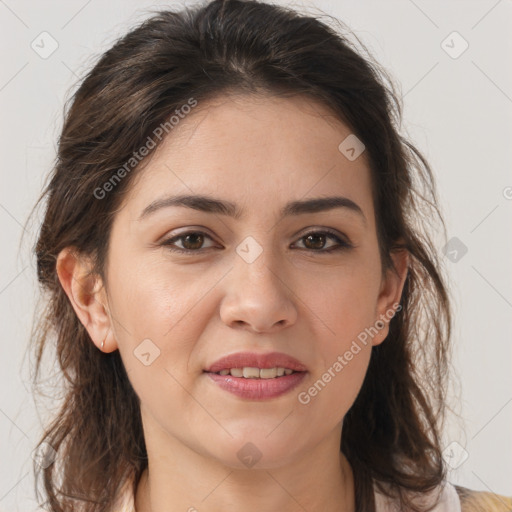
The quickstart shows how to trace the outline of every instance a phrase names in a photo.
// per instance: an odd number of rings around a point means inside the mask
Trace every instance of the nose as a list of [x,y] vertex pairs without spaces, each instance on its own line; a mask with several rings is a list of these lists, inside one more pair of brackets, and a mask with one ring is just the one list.
[[296,322],[297,316],[297,310],[290,280],[283,272],[278,270],[271,258],[270,251],[263,251],[257,259],[251,263],[245,261],[241,258],[235,258],[235,264],[230,273],[229,279],[225,282],[226,292],[220,308],[220,315],[223,322],[230,327],[250,330],[255,333],[271,333],[290,326]]

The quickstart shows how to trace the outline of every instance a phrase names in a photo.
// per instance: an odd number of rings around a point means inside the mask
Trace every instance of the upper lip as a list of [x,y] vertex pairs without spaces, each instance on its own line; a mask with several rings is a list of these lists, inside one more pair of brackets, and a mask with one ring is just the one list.
[[279,367],[287,368],[297,371],[307,371],[306,366],[292,356],[278,352],[265,353],[245,352],[239,352],[220,358],[203,371],[215,373],[225,369],[249,367],[256,367],[261,369]]

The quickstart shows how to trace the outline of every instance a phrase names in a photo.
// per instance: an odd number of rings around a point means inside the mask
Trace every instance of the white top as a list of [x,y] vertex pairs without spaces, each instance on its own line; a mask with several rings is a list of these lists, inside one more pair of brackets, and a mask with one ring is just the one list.
[[[458,493],[453,485],[449,481],[444,481],[439,487],[435,489],[429,494],[423,495],[421,501],[418,500],[419,503],[427,503],[428,499],[432,504],[440,492],[441,494],[439,501],[435,508],[432,509],[431,512],[461,512],[461,505]],[[378,492],[374,483],[375,508],[376,512],[400,512],[401,510],[397,500],[392,500],[379,492]]]
[[[461,512],[461,506],[458,494],[454,486],[450,483],[446,481],[441,486],[437,488],[430,494],[423,497],[426,500],[436,498],[440,491],[441,495],[438,505],[430,512]],[[113,509],[113,512],[135,512],[134,497],[131,489],[132,481],[128,479],[123,486],[116,504]],[[386,496],[379,493],[374,484],[375,508],[376,512],[400,512],[400,507],[396,500],[391,500]]]

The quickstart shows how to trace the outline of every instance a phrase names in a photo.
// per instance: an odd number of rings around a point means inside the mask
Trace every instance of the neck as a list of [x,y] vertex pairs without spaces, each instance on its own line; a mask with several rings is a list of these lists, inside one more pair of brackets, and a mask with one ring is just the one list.
[[[299,510],[321,510],[327,512],[355,512],[354,476],[349,462],[341,452],[326,451],[333,446],[326,444],[303,456],[290,460],[288,464],[270,469],[234,469],[202,456],[192,451],[188,454],[173,452],[172,459],[156,451],[152,457],[148,448],[148,466],[144,471],[139,482],[135,498],[136,512],[163,512],[184,511],[195,512],[206,508],[211,512],[229,512],[242,509],[246,512],[254,512],[264,510],[279,510],[283,512],[295,512]],[[181,445],[183,450],[189,450]]]

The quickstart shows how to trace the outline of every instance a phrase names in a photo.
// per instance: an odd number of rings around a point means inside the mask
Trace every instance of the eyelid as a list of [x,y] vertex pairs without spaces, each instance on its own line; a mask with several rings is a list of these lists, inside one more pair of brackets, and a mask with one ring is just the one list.
[[[317,250],[304,248],[300,248],[301,250],[318,255],[355,248],[355,246],[345,234],[331,228],[315,226],[310,226],[303,229],[300,235],[296,235],[296,241],[292,244],[296,244],[309,235],[326,235],[327,238],[335,239],[338,241],[336,246],[326,249],[319,249]],[[192,227],[185,230],[164,238],[158,245],[164,247],[168,247],[168,249],[174,252],[184,254],[202,254],[213,247],[202,248],[196,250],[173,247],[171,242],[174,242],[190,234],[199,234],[215,242],[214,237],[207,232],[202,227],[197,229]]]
[[171,242],[174,242],[190,234],[197,234],[202,235],[207,238],[215,242],[215,238],[203,229],[205,228],[197,229],[193,228],[191,229],[187,229],[181,232],[175,233],[171,236],[164,236],[160,242],[159,241],[157,245],[165,247],[169,245],[169,249],[177,252],[190,253],[195,253],[199,254],[203,252],[212,248],[213,247],[209,247],[205,249],[191,250],[183,249],[179,248],[171,247]]
[[315,250],[311,249],[301,249],[310,253],[324,254],[341,250],[355,248],[355,246],[346,235],[330,228],[323,227],[309,227],[297,237],[297,241],[294,244],[302,240],[308,235],[324,235],[328,238],[334,238],[339,242],[336,246],[326,249]]
[[297,238],[301,238],[309,234],[318,234],[316,233],[325,234],[329,234],[340,239],[342,241],[348,244],[351,244],[349,237],[344,233],[336,229],[327,227],[317,226],[310,226],[303,229],[297,236]]

